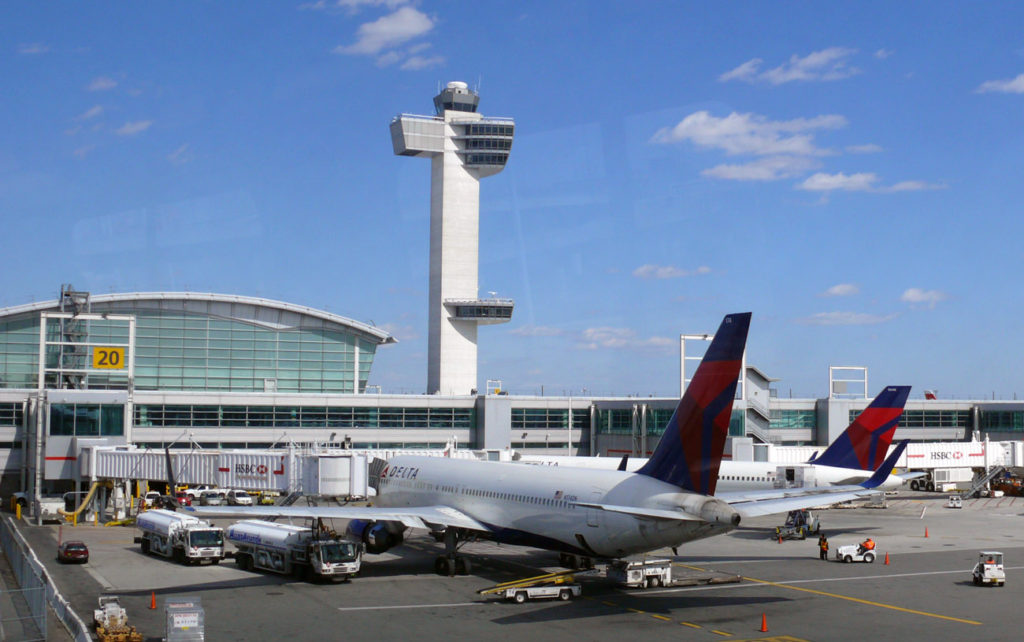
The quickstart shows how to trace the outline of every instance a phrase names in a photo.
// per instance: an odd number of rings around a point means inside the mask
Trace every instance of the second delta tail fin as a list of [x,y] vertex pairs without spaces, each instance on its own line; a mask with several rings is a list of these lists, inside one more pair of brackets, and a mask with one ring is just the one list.
[[730,422],[732,406],[752,313],[728,314],[723,320],[699,366],[670,420],[658,445],[648,462],[636,472],[698,493],[713,495]]
[[824,452],[821,456],[809,462],[818,465],[873,471],[881,465],[892,440],[911,388],[910,386],[887,386],[871,403]]

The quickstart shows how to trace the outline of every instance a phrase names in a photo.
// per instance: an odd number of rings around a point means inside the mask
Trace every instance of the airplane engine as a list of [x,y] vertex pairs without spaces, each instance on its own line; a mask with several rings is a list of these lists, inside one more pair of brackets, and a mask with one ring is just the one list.
[[382,553],[403,542],[405,527],[399,522],[384,522],[364,520],[352,520],[349,524],[347,531],[347,536],[352,539],[356,539],[364,543],[366,552],[376,554]]

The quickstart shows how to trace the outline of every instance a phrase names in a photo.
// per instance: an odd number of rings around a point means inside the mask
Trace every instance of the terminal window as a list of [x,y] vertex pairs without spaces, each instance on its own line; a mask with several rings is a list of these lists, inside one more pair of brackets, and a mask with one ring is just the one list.
[[56,436],[120,436],[124,434],[124,406],[119,404],[55,404],[50,405],[49,425],[50,429],[48,434]]

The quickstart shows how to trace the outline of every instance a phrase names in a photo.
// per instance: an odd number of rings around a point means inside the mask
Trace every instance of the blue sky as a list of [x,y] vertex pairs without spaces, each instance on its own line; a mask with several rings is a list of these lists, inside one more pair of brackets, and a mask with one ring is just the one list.
[[380,349],[370,381],[392,392],[422,392],[426,381],[429,162],[393,156],[387,125],[397,112],[428,114],[439,83],[461,79],[481,89],[481,113],[516,118],[517,134],[506,171],[482,181],[480,288],[517,300],[512,323],[480,328],[479,379],[501,379],[512,393],[674,394],[678,389],[678,334],[712,332],[725,312],[754,311],[747,360],[775,378],[781,396],[826,396],[828,365],[867,366],[872,393],[889,383],[937,389],[940,397],[1011,397],[1024,391],[1020,376],[1024,218],[1021,214],[1021,153],[1024,134],[1024,7],[1014,3],[588,3],[326,0],[321,2],[65,3],[6,3],[0,10],[0,67],[6,91],[0,106],[0,214],[3,224],[0,307],[54,298],[64,281],[91,292],[185,290],[261,296],[320,308],[389,329],[401,343]]

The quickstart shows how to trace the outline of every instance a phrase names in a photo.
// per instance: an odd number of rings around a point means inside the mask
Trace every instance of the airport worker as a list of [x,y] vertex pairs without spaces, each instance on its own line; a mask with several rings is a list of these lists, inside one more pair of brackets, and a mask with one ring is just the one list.
[[874,550],[875,546],[875,543],[869,536],[865,541],[860,544],[860,554],[870,550]]
[[819,556],[821,560],[827,561],[828,555],[829,546],[827,538],[824,533],[820,533],[818,542],[819,550]]

